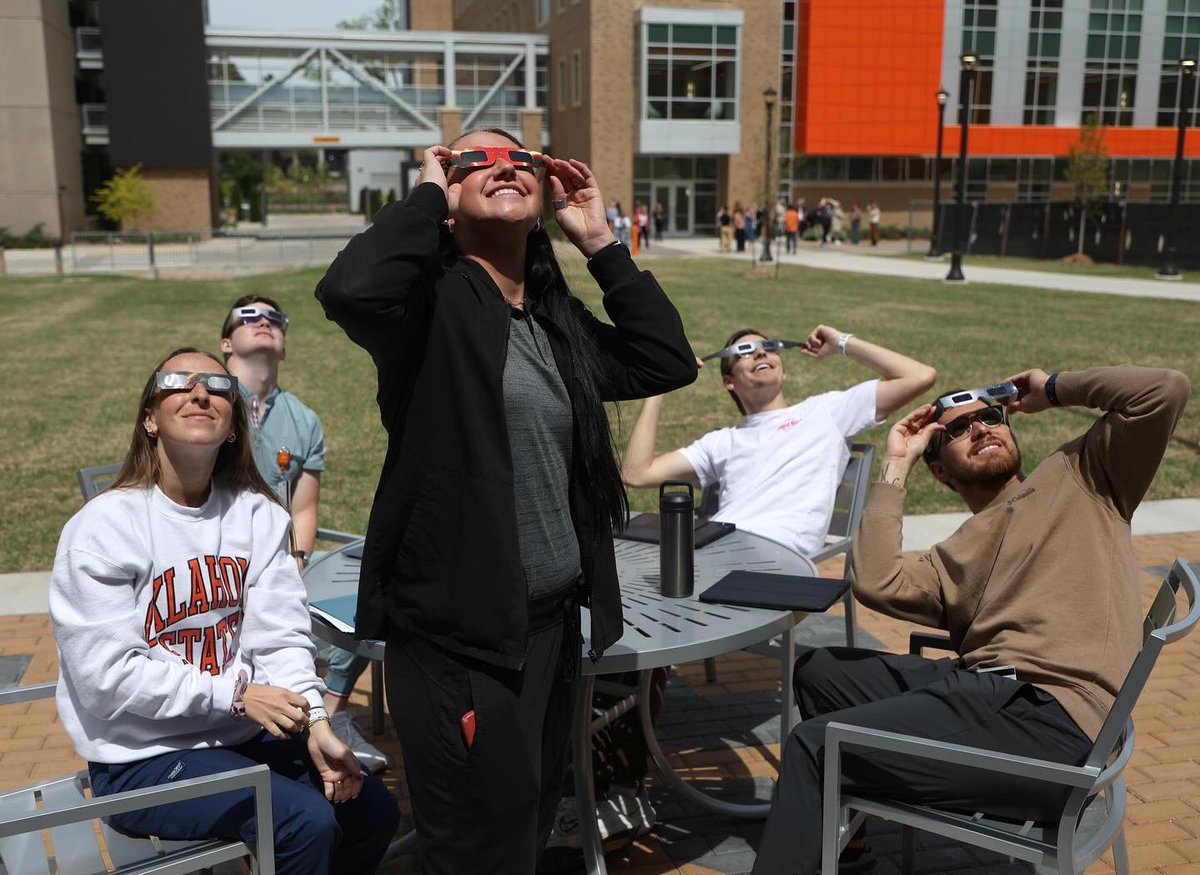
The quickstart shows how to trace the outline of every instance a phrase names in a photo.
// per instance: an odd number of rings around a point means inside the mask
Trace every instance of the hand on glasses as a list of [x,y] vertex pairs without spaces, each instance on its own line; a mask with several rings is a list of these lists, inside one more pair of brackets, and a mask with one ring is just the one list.
[[588,258],[617,240],[608,225],[604,202],[593,174],[586,164],[575,159],[561,160],[545,156],[546,176],[549,182],[555,219],[566,236]]
[[918,407],[903,418],[890,429],[887,437],[884,460],[881,466],[881,479],[892,483],[885,475],[890,463],[902,469],[901,481],[898,485],[902,485],[909,469],[925,452],[934,438],[946,429],[938,421],[938,407],[931,403]]
[[1041,412],[1048,409],[1052,406],[1044,388],[1050,375],[1042,369],[1031,369],[1009,377],[1008,381],[1015,385],[1017,392],[1014,400],[1009,401],[1007,405],[1009,412],[1019,412],[1029,414]]

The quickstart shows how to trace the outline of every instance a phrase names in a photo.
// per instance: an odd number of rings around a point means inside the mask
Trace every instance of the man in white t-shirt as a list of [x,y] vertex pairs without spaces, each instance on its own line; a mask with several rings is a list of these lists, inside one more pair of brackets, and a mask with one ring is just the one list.
[[739,424],[708,433],[689,446],[658,456],[653,455],[663,396],[646,399],[632,430],[623,462],[622,476],[629,487],[652,488],[667,480],[686,480],[703,487],[720,484],[720,504],[714,519],[769,538],[805,555],[823,547],[841,474],[849,457],[847,439],[874,425],[931,388],[937,378],[934,368],[850,334],[819,324],[796,353],[818,361],[841,353],[880,376],[842,391],[824,392],[789,406],[781,393],[786,377],[781,351],[761,347],[766,336],[753,329],[741,329],[729,338],[719,360],[724,385],[745,418]]

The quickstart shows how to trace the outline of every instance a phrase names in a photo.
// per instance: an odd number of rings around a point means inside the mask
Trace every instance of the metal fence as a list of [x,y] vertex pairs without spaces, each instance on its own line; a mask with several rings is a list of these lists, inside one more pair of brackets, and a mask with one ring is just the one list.
[[345,233],[315,232],[296,232],[258,236],[192,231],[166,231],[162,232],[76,232],[71,234],[64,262],[65,270],[74,273],[119,272],[148,272],[155,275],[164,270],[180,269],[285,268],[328,264],[352,235]]
[[[1078,251],[1081,222],[1078,205],[1070,202],[1018,203],[969,203],[965,205],[961,237],[964,253],[1019,256],[1029,258],[1058,259]],[[1113,202],[1101,205],[1083,218],[1083,252],[1097,262],[1154,266],[1161,263],[1166,234],[1169,208],[1167,204]],[[1192,269],[1200,268],[1200,204],[1180,204],[1176,209],[1174,234],[1178,266]],[[941,202],[937,249],[942,252],[951,252],[956,212],[954,203]],[[913,202],[909,212],[911,217],[922,202]]]

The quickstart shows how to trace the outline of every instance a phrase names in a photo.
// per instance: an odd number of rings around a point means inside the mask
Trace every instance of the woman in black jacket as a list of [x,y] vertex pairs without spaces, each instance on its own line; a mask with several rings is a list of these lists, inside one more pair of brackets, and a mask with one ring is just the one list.
[[[678,315],[651,274],[639,271],[607,225],[603,199],[587,165],[527,152],[510,134],[488,129],[426,150],[418,184],[408,200],[387,207],[339,255],[316,290],[327,314],[372,356],[379,376],[378,403],[389,442],[364,546],[357,615],[358,635],[387,640],[388,703],[401,741],[425,872],[532,872],[548,836],[559,793],[580,651],[579,603],[591,607],[591,659],[620,638],[622,624],[611,532],[628,511],[602,402],[649,396],[678,388],[695,379],[696,367]],[[613,324],[601,323],[570,293],[540,218],[547,181],[558,226],[587,259]]]

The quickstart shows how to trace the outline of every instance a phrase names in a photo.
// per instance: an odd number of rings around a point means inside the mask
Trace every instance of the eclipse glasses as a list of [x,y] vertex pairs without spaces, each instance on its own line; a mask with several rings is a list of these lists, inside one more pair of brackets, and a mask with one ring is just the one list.
[[252,325],[265,318],[271,325],[278,328],[285,333],[290,321],[288,316],[281,312],[271,309],[255,306],[233,307],[229,316],[242,325]]
[[446,166],[465,170],[492,166],[501,157],[516,168],[535,172],[545,167],[544,153],[534,151],[501,147],[484,147],[470,150],[454,150],[446,162]]
[[236,377],[228,374],[224,374],[197,372],[160,372],[155,373],[155,386],[158,391],[190,391],[196,384],[202,384],[210,392],[220,394],[231,394],[236,390],[238,383]]
[[1019,390],[1013,382],[1006,382],[979,389],[959,391],[940,396],[935,403],[936,415],[940,416],[944,411],[975,402],[980,401],[990,404],[1001,403],[1016,396]]
[[745,358],[750,356],[760,349],[766,352],[777,352],[784,349],[801,348],[806,347],[806,343],[786,340],[779,340],[763,339],[763,340],[739,342],[702,358],[705,362],[720,358]]
[[978,389],[952,392],[938,398],[935,403],[935,419],[947,410],[982,401],[986,406],[967,415],[958,417],[945,425],[943,434],[935,434],[928,444],[923,455],[927,462],[936,460],[943,446],[958,440],[970,433],[976,421],[988,428],[994,428],[1008,423],[1008,415],[1003,403],[1019,394],[1015,383],[1007,382]]

